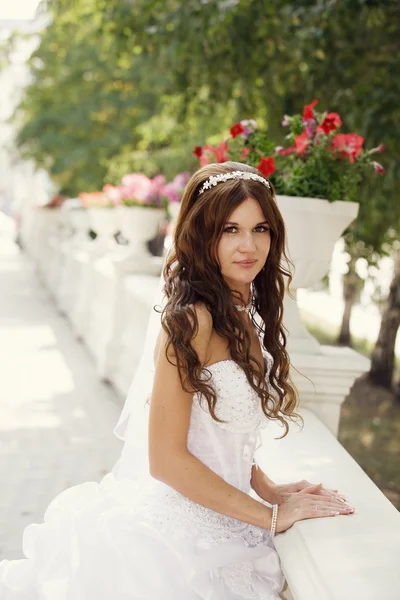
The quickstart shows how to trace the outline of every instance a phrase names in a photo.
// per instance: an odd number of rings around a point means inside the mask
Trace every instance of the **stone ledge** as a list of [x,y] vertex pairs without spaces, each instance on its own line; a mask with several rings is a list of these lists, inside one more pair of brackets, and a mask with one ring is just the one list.
[[400,587],[400,514],[366,474],[329,431],[310,410],[303,409],[301,413],[305,421],[304,429],[300,432],[298,426],[292,426],[289,435],[281,441],[272,439],[282,434],[282,429],[272,421],[263,433],[263,445],[258,454],[257,459],[262,469],[277,483],[306,479],[313,483],[322,482],[325,487],[338,489],[357,510],[353,515],[318,519],[310,519],[295,523],[287,532],[277,535],[275,543],[294,600],[379,600],[398,600]]

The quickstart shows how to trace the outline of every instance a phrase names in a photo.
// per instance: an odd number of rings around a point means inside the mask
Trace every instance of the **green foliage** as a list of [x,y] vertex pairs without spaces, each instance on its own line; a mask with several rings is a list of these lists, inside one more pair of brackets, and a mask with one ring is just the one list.
[[[285,133],[279,121],[282,114],[295,112],[314,97],[341,114],[345,131],[356,131],[365,137],[368,148],[383,140],[387,151],[383,161],[387,176],[377,184],[366,177],[358,196],[363,209],[348,239],[348,248],[353,252],[365,240],[365,247],[380,252],[389,226],[398,231],[400,218],[399,194],[400,82],[400,4],[394,2],[382,3],[360,0],[217,0],[210,2],[167,0],[123,0],[114,3],[103,0],[47,0],[50,25],[42,32],[39,46],[30,61],[32,81],[15,117],[20,129],[18,139],[23,154],[49,170],[65,194],[76,195],[79,191],[100,189],[104,183],[116,183],[125,172],[142,171],[151,176],[159,172],[170,178],[178,172],[197,167],[191,150],[196,144],[217,143],[232,122],[252,116],[278,143],[283,144]],[[314,181],[300,192],[320,197],[327,183]],[[290,193],[300,193],[296,166]],[[336,199],[341,193],[333,188],[329,195]]]
[[[378,184],[370,184],[370,178],[363,176],[363,188],[358,190],[358,200],[374,209],[368,223],[359,223],[353,233],[356,243],[361,240],[357,235],[369,228],[368,237],[377,251],[382,243],[383,220],[399,229],[400,209],[398,201],[399,191],[400,87],[400,5],[394,2],[380,3],[361,0],[299,0],[295,2],[276,0],[221,1],[201,3],[191,0],[184,3],[174,0],[137,2],[129,17],[130,2],[119,3],[114,15],[130,19],[130,26],[150,55],[161,61],[173,81],[173,85],[187,102],[193,101],[203,89],[210,90],[206,107],[211,115],[217,106],[234,98],[237,108],[236,121],[250,116],[268,121],[268,133],[282,144],[284,133],[278,121],[281,113],[292,113],[314,97],[318,97],[321,103],[340,113],[346,131],[356,131],[365,138],[367,147],[375,146],[382,140],[387,148],[383,161],[387,176]],[[376,214],[380,222],[376,236],[372,235],[373,218]],[[332,190],[330,196],[339,197],[339,191]],[[307,194],[321,195],[317,189]],[[385,210],[389,203],[393,210]],[[364,197],[373,196],[364,203]]]
[[286,157],[285,163],[275,177],[275,186],[277,193],[288,195],[327,199],[331,202],[338,200],[359,201],[359,189],[362,179],[362,168],[360,163],[353,165],[348,161],[338,159],[321,146],[305,160],[293,155]]

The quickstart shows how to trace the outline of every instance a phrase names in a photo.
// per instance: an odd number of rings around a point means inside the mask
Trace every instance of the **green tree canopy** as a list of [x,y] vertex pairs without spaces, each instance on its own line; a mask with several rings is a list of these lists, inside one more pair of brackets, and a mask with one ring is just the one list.
[[383,160],[388,173],[381,188],[373,191],[377,203],[398,197],[398,151],[400,124],[398,99],[400,90],[400,8],[397,2],[381,3],[371,0],[217,0],[210,2],[167,0],[120,0],[116,2],[101,0],[48,0],[47,6],[51,19],[30,62],[33,79],[18,112],[21,124],[19,143],[25,153],[50,170],[68,193],[95,188],[129,170],[145,170],[150,176],[158,171],[171,175],[177,171],[198,166],[191,153],[194,145],[221,139],[232,122],[241,118],[256,118],[279,143],[286,131],[279,125],[283,114],[299,111],[303,104],[317,96],[321,107],[340,112],[345,130],[354,130],[365,137],[368,146],[384,141],[388,152]]

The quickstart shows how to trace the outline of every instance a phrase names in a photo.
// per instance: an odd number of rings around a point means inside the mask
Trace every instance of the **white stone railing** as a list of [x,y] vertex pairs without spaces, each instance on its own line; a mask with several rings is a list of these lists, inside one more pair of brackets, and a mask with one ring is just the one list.
[[275,543],[292,596],[296,600],[392,600],[400,599],[400,514],[331,433],[311,411],[304,408],[301,412],[305,422],[303,431],[293,426],[289,435],[282,440],[272,439],[282,435],[282,429],[271,422],[264,432],[263,443],[257,458],[261,467],[276,483],[305,479],[313,483],[322,483],[328,487],[339,489],[356,509],[354,514],[321,519],[309,519],[295,523],[288,531],[277,536]]
[[[357,509],[354,515],[302,521],[276,538],[276,545],[289,586],[285,593],[287,600],[398,600],[400,596],[400,514],[336,440],[341,405],[355,378],[368,367],[368,361],[350,350],[323,347],[318,355],[292,354],[291,359],[300,372],[311,378],[316,389],[303,377],[294,372],[293,376],[299,391],[305,426],[303,431],[297,432],[295,426],[284,440],[276,441],[281,432],[272,421],[264,434],[264,444],[257,457],[263,469],[277,482],[293,481],[303,479],[340,489]],[[107,247],[103,240],[101,250],[78,233],[71,236],[61,211],[35,210],[27,214],[21,234],[24,246],[37,265],[38,274],[59,308],[68,318],[76,335],[86,345],[94,360],[99,377],[110,382],[123,400],[126,395],[143,350],[146,329],[158,283],[158,276],[127,272],[118,247],[114,243]]]

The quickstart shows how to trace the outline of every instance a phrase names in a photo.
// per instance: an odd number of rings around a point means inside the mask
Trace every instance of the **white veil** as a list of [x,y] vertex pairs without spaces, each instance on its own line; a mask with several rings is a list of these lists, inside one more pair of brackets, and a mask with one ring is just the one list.
[[[148,455],[148,421],[149,405],[148,400],[151,394],[155,369],[154,362],[154,353],[156,341],[161,327],[161,313],[152,309],[155,305],[159,311],[164,307],[166,298],[163,292],[164,282],[163,274],[161,274],[157,290],[152,303],[152,308],[147,329],[142,357],[137,368],[119,419],[114,429],[114,433],[117,437],[125,442],[119,459],[113,469],[113,474],[119,479],[129,478],[134,480],[145,477],[149,474]],[[168,252],[164,263],[168,256]]]

